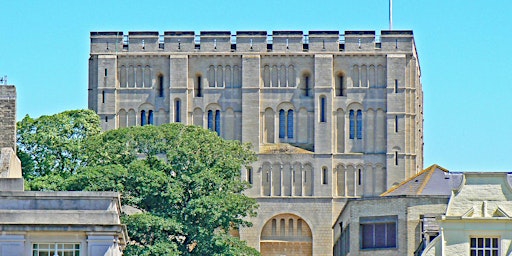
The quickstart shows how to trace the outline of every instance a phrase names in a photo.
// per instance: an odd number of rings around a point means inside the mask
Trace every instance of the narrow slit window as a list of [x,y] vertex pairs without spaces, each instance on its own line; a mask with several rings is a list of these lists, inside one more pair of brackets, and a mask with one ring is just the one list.
[[309,76],[305,76],[304,78],[305,78],[304,96],[308,97],[309,95],[310,86],[309,83]]
[[202,77],[200,76],[197,77],[196,85],[195,96],[198,97],[202,97],[203,94],[202,89]]
[[159,97],[163,97],[164,95],[164,80],[162,75],[161,75],[157,78],[159,79],[158,86],[158,93]]
[[322,169],[322,184],[328,184],[328,176],[327,169],[328,168],[324,167]]
[[394,81],[394,87],[395,93],[398,93],[398,81],[396,78]]
[[253,184],[253,171],[252,167],[247,167],[247,180],[249,184]]
[[325,97],[321,97],[320,100],[320,122],[326,122],[326,99]]
[[336,91],[336,96],[345,96],[344,87],[344,78],[341,74],[338,78],[338,81]]
[[395,133],[398,132],[398,117],[399,116],[395,115]]
[[175,102],[175,122],[181,122],[181,101],[178,99],[176,99]]
[[362,170],[360,169],[358,169],[358,185],[361,185],[362,181]]
[[108,73],[108,71],[106,67],[104,70],[104,76],[107,77]]
[[395,158],[394,156],[395,160],[395,166],[399,165],[398,164],[398,151],[395,151]]
[[102,103],[105,103],[105,91],[102,91]]
[[105,122],[108,122],[108,116],[105,116]]

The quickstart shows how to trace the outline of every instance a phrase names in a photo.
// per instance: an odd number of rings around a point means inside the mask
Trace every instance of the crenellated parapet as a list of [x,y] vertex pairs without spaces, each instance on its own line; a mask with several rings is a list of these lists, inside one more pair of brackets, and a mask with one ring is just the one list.
[[162,35],[155,31],[140,31],[124,33],[120,32],[91,32],[91,53],[111,53],[130,52],[143,53],[168,52],[175,53],[202,52],[206,53],[223,52],[283,52],[287,53],[300,52],[376,52],[380,51],[391,52],[406,52],[414,51],[413,31],[386,30],[377,35],[375,31],[345,31],[343,35],[338,31],[310,31],[306,34],[302,31],[272,31],[271,35],[264,31],[237,31],[234,35],[229,31],[201,31],[198,35],[193,31],[167,31]]

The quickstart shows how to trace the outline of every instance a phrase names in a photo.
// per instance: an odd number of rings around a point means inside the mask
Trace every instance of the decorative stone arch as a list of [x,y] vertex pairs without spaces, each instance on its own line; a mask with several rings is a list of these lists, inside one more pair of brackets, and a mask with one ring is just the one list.
[[275,114],[274,110],[270,107],[267,107],[263,113],[263,131],[262,133],[263,143],[274,143],[275,139],[274,137],[275,123]]
[[336,184],[337,196],[346,196],[347,193],[346,188],[346,168],[344,164],[340,163],[336,166]]
[[220,105],[216,103],[212,103],[207,105],[205,109],[206,117],[206,128],[212,131],[215,131],[220,137],[221,135],[221,127],[222,119],[221,117],[222,109]]
[[138,109],[138,124],[142,125],[141,126],[149,124],[154,124],[154,107],[152,104],[148,103],[144,103],[140,105]]
[[200,107],[193,109],[193,124],[197,126],[204,127],[203,124],[203,112]]
[[270,218],[263,227],[260,233],[260,251],[262,255],[312,255],[312,245],[313,237],[310,222],[300,217],[294,213],[281,213]]

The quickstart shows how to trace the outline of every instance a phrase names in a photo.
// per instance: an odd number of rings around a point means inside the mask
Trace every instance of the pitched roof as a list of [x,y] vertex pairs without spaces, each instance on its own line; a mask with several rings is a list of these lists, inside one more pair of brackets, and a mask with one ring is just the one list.
[[454,188],[458,187],[462,181],[462,173],[451,173],[444,168],[434,164],[410,178],[393,187],[380,195],[383,196],[410,195],[444,195],[449,196]]

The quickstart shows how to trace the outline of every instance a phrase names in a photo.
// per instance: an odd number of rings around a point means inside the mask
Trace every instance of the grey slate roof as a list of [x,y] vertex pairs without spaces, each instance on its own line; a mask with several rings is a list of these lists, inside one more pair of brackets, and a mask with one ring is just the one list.
[[460,186],[463,178],[462,173],[451,173],[447,170],[437,165],[432,165],[414,176],[391,188],[387,191],[381,194],[381,196],[411,195],[443,195],[450,196],[452,190]]

